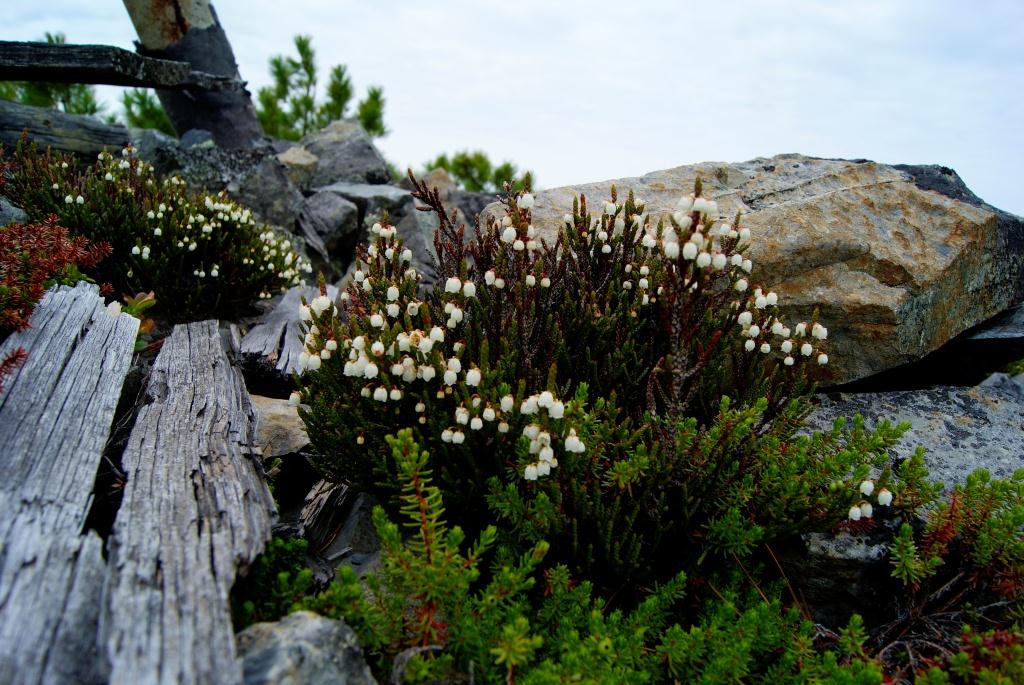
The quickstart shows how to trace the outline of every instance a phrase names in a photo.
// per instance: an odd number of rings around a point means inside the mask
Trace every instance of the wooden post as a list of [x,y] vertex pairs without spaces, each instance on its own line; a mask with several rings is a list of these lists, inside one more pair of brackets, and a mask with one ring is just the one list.
[[[232,49],[209,0],[123,0],[140,40],[137,48],[144,55],[190,63],[192,70],[239,79],[238,69]],[[191,129],[204,129],[210,131],[216,143],[223,148],[247,147],[263,134],[248,91],[242,88],[233,91],[157,90],[157,94],[179,136]]]

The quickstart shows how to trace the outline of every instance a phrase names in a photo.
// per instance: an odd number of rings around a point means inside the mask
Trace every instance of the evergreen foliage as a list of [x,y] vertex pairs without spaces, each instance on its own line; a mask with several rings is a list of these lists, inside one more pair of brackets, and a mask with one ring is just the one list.
[[127,125],[133,128],[155,129],[173,137],[177,136],[169,117],[159,101],[150,89],[136,88],[124,90],[121,100]]
[[[294,39],[297,57],[278,55],[270,59],[271,86],[260,88],[257,94],[257,114],[265,134],[276,138],[297,140],[312,131],[323,127],[332,121],[348,117],[355,90],[345,65],[335,65],[330,71],[326,88],[326,100],[317,103],[318,71],[310,36],[297,35]],[[384,96],[381,87],[372,86],[367,89],[366,96],[355,105],[354,117],[371,136],[379,137],[387,134],[384,122]]]
[[517,167],[509,160],[495,166],[483,150],[466,150],[457,152],[451,155],[441,154],[424,165],[424,170],[444,169],[459,186],[470,192],[501,192],[508,183],[515,192],[531,189],[533,183],[532,172],[526,171],[520,176]]
[[[75,84],[36,82],[0,82],[0,99],[9,100],[32,106],[55,109],[71,114],[102,115],[106,107],[97,100],[94,86],[86,84]],[[66,42],[65,34],[46,32],[44,39],[46,43],[60,45]]]
[[75,236],[115,247],[108,258],[87,270],[87,274],[123,293],[153,292],[158,302],[170,304],[162,313],[170,323],[222,316],[228,318],[244,313],[254,301],[298,283],[309,267],[294,251],[287,237],[257,222],[251,211],[220,195],[193,194],[186,189],[185,182],[174,176],[158,182],[151,166],[136,158],[129,147],[117,159],[104,151],[94,164],[80,169],[71,157],[38,152],[34,144],[21,142],[11,157],[12,169],[7,189],[10,199],[23,208],[31,221],[41,221],[53,214]]

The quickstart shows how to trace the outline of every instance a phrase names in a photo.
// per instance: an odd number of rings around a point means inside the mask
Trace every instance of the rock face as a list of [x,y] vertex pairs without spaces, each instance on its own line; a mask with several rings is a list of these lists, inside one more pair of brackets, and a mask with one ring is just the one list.
[[910,391],[855,394],[837,393],[820,398],[821,402],[808,418],[806,426],[812,431],[828,428],[836,417],[865,416],[867,427],[873,427],[880,418],[894,422],[909,421],[911,426],[894,450],[898,459],[908,458],[919,445],[925,447],[925,461],[932,480],[940,481],[948,488],[965,481],[968,474],[977,468],[987,468],[993,477],[1005,478],[1024,466],[1024,378],[1009,379],[1001,374],[974,388],[936,387]]
[[263,458],[279,457],[298,453],[309,445],[309,439],[304,424],[298,415],[297,410],[285,400],[251,394],[252,403],[258,414],[257,431],[257,438],[262,451]]
[[[632,189],[655,217],[672,208],[679,196],[691,192],[698,175],[726,218],[742,212],[744,224],[754,232],[748,255],[754,260],[754,281],[778,292],[787,319],[809,319],[818,309],[820,319],[830,330],[833,381],[846,383],[922,357],[970,327],[993,316],[1021,300],[1024,257],[1024,221],[980,202],[951,170],[940,167],[892,167],[868,161],[825,160],[796,155],[782,155],[737,164],[704,163],[654,172],[641,177],[551,189],[537,194],[533,223],[550,242],[577,194],[596,202],[608,197],[613,183],[622,197]],[[500,211],[491,204],[485,214]]]
[[22,223],[27,220],[27,216],[24,211],[18,207],[13,205],[7,198],[0,196],[0,227],[15,223]]
[[329,276],[339,275],[341,265],[346,263],[352,254],[358,237],[360,222],[357,205],[338,194],[324,190],[319,190],[301,202],[297,221],[300,231],[310,248],[314,269],[326,271]]
[[301,143],[305,150],[318,158],[315,170],[311,175],[310,187],[318,187],[341,181],[378,184],[388,183],[391,179],[385,160],[373,144],[369,135],[355,122],[340,120],[333,122],[323,129],[307,135]]
[[243,663],[244,685],[369,685],[377,682],[371,673],[355,634],[343,621],[326,619],[311,612],[296,612],[275,623],[260,623],[252,625],[236,636],[237,649]]

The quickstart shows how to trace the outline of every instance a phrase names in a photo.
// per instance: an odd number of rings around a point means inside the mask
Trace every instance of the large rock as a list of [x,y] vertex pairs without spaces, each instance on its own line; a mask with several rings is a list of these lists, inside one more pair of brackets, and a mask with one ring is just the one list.
[[290,405],[287,400],[252,394],[251,399],[258,416],[257,429],[257,437],[264,459],[295,454],[309,446],[309,440],[305,425],[299,417],[296,407]]
[[379,219],[386,211],[392,223],[396,223],[396,215],[403,214],[408,210],[406,205],[411,205],[412,199],[410,191],[392,185],[339,182],[318,188],[318,192],[334,194],[353,203],[358,207],[360,221],[365,221],[369,219]]
[[[698,175],[726,218],[740,211],[753,234],[749,255],[755,263],[754,281],[777,291],[787,319],[807,319],[818,309],[820,319],[830,330],[833,381],[851,381],[922,357],[962,332],[1021,300],[1024,256],[1024,221],[978,201],[951,170],[941,167],[895,167],[862,160],[825,160],[790,154],[735,164],[703,163],[654,172],[643,176],[553,189],[538,193],[533,223],[550,241],[576,196],[584,193],[592,202],[607,198],[613,183],[622,197],[632,189],[655,217],[672,208],[679,196],[691,192]],[[491,216],[499,210],[492,204],[485,213]]]
[[320,159],[300,145],[292,145],[275,156],[285,167],[290,180],[304,193],[309,189],[309,184]]
[[320,188],[318,192],[335,194],[356,204],[359,209],[360,221],[366,223],[378,219],[386,212],[404,245],[413,252],[412,266],[421,274],[423,284],[432,284],[436,278],[432,264],[434,256],[433,237],[439,223],[434,212],[420,211],[418,202],[413,199],[410,191],[396,186],[353,183],[336,183]]
[[0,227],[15,223],[23,223],[27,220],[27,216],[22,209],[12,204],[7,198],[0,196]]
[[224,188],[233,199],[253,210],[267,222],[291,231],[295,224],[296,216],[303,199],[302,194],[289,178],[286,167],[274,156],[268,156],[263,158],[255,165],[230,179]]
[[287,168],[275,155],[273,147],[267,144],[246,148],[226,150],[213,146],[199,145],[187,148],[174,141],[161,140],[155,136],[149,136],[148,140],[152,145],[143,158],[149,160],[160,174],[177,174],[189,183],[191,188],[213,193],[225,190],[230,197],[253,210],[262,220],[290,231],[294,228],[296,215],[303,196],[289,178]]
[[299,228],[314,257],[313,263],[314,269],[327,271],[329,276],[338,276],[351,259],[360,228],[359,213],[357,205],[336,193],[321,189],[301,202],[297,219]]
[[908,421],[912,426],[893,449],[897,459],[909,458],[919,445],[925,447],[925,461],[932,480],[941,482],[948,488],[964,483],[968,474],[978,468],[986,468],[994,477],[1005,478],[1024,466],[1024,379],[996,378],[974,388],[936,387],[919,390],[859,394],[835,393],[820,397],[820,403],[806,420],[807,429],[822,430],[830,427],[836,417],[864,416],[869,429],[883,419],[895,422]]
[[243,665],[244,685],[375,685],[376,681],[366,663],[363,651],[354,632],[342,620],[331,620],[307,611],[293,613],[276,623],[257,623],[247,628],[236,636],[237,649]]
[[386,162],[374,145],[370,137],[358,123],[342,120],[333,122],[323,129],[309,134],[301,141],[303,147],[318,158],[317,166],[310,180],[310,187],[324,186],[341,181],[361,183],[388,183],[391,179]]

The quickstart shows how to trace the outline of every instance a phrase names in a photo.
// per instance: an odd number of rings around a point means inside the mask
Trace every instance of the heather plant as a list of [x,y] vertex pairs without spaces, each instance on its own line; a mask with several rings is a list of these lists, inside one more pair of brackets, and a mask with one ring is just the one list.
[[[57,216],[50,215],[39,223],[0,225],[0,341],[13,331],[27,328],[32,311],[47,289],[56,285],[72,285],[82,278],[81,269],[94,269],[111,251],[109,244],[103,243],[92,245],[83,237],[70,238],[67,229],[57,224]],[[15,370],[25,359],[25,351],[18,347],[0,361],[0,390],[4,378]],[[3,169],[0,169],[0,188],[3,188]]]
[[166,304],[161,314],[172,322],[239,315],[257,298],[265,298],[298,282],[311,268],[294,250],[286,236],[258,222],[252,212],[222,195],[190,194],[184,181],[176,177],[157,180],[152,167],[136,157],[131,147],[125,148],[118,157],[104,151],[90,167],[78,168],[70,157],[38,152],[34,144],[21,142],[12,156],[13,168],[9,184],[12,200],[21,206],[34,222],[52,214],[76,236],[115,246],[109,258],[88,270],[92,277],[111,284],[117,292],[154,292],[157,301]]
[[[1024,617],[1024,468],[1005,480],[992,479],[988,472],[980,468],[940,500],[931,489],[921,499],[923,520],[906,516],[891,545],[892,574],[903,586],[895,619],[881,628],[873,638],[879,658],[889,663],[907,662],[904,669],[911,672],[926,659],[941,661],[956,653],[961,625],[1018,626]],[[921,464],[908,463],[904,468],[919,469]],[[910,461],[920,462],[920,452]]]
[[633,610],[608,609],[607,601],[595,595],[594,583],[574,577],[564,564],[538,570],[550,551],[543,541],[521,554],[501,542],[493,525],[484,529],[475,543],[467,546],[462,529],[446,524],[443,497],[432,481],[429,456],[413,441],[411,429],[404,429],[386,439],[399,470],[403,527],[390,522],[380,506],[372,514],[382,542],[381,567],[361,581],[350,567],[341,567],[338,579],[324,591],[301,598],[285,608],[297,591],[309,590],[309,571],[301,567],[301,543],[275,542],[245,582],[252,597],[256,586],[250,583],[278,568],[275,578],[266,578],[257,600],[244,600],[243,607],[270,609],[267,620],[295,609],[310,609],[333,618],[341,618],[356,631],[378,678],[392,682],[504,682],[533,683],[582,682],[621,683],[682,682],[721,683],[789,683],[822,682],[875,684],[883,682],[879,666],[865,651],[866,634],[857,617],[837,635],[822,633],[795,609],[784,609],[776,596],[780,588],[769,588],[770,600],[761,589],[748,587],[739,571],[701,581],[714,592],[701,605],[689,629],[676,622],[685,592],[685,578],[682,572],[651,590]]
[[437,481],[455,521],[473,532],[491,515],[498,519],[505,534],[525,550],[542,539],[551,543],[552,559],[589,578],[603,591],[646,587],[710,560],[748,554],[773,539],[832,527],[852,514],[871,516],[859,485],[877,468],[883,483],[896,488],[896,478],[884,467],[889,449],[903,429],[884,423],[872,432],[857,423],[810,436],[796,434],[808,406],[795,395],[810,384],[817,369],[827,363],[827,329],[818,322],[784,323],[777,313],[778,296],[750,283],[749,230],[720,217],[715,202],[703,196],[700,184],[667,217],[653,218],[636,197],[611,195],[594,217],[581,197],[551,246],[532,227],[530,192],[510,193],[502,217],[478,227],[475,239],[467,243],[435,193],[414,181],[416,197],[437,212],[441,224],[435,239],[438,283],[424,292],[393,226],[374,224],[372,243],[359,253],[352,283],[336,303],[321,294],[299,312],[307,324],[301,389],[292,396],[308,428],[318,468],[330,479],[346,479],[397,504],[398,470],[384,437],[404,426],[435,456]]

